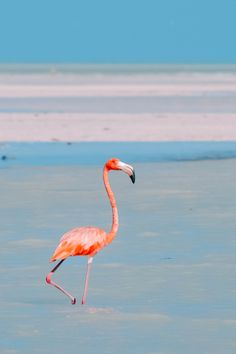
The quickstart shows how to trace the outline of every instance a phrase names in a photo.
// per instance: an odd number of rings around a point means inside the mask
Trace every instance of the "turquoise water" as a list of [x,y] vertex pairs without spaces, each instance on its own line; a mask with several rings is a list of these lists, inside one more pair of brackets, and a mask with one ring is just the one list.
[[102,165],[108,159],[113,156],[117,156],[125,160],[129,160],[135,162],[158,162],[179,161],[204,160],[227,159],[236,157],[236,142],[167,142],[133,143],[117,143],[109,142],[103,143],[99,142],[95,143],[69,143],[9,143],[0,143],[0,166],[5,167],[20,165],[89,165]]
[[[4,354],[13,353],[25,354],[38,353],[42,354],[71,352],[94,353],[124,353],[167,354],[198,353],[234,354],[236,349],[236,302],[235,298],[236,244],[235,240],[236,224],[235,220],[236,206],[235,183],[236,159],[209,159],[194,161],[149,161],[144,154],[156,145],[142,144],[140,161],[135,153],[137,146],[129,144],[111,145],[111,151],[114,147],[135,166],[137,179],[134,186],[123,173],[112,173],[110,177],[113,190],[116,194],[120,217],[120,228],[116,240],[95,257],[92,272],[87,304],[84,308],[79,304],[74,306],[54,288],[45,285],[45,277],[51,268],[49,259],[62,234],[75,226],[96,225],[108,230],[111,220],[111,213],[102,182],[102,164],[97,156],[93,162],[91,151],[105,157],[104,144],[82,144],[84,151],[79,154],[81,145],[76,145],[68,162],[67,148],[74,147],[61,144],[42,145],[10,144],[0,148],[14,159],[1,160],[0,171],[0,182],[1,286],[0,299],[1,337],[0,352]],[[82,296],[86,259],[82,257],[67,259],[54,278],[80,300]],[[87,151],[86,161],[81,157]],[[51,164],[54,153],[56,162]],[[33,161],[32,150],[36,154]],[[74,157],[78,164],[72,162]]]

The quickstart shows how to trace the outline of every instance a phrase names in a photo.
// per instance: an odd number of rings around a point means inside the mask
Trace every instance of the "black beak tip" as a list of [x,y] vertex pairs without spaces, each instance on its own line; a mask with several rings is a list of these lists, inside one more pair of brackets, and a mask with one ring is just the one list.
[[135,182],[135,172],[133,170],[133,173],[130,177],[132,181],[133,185]]

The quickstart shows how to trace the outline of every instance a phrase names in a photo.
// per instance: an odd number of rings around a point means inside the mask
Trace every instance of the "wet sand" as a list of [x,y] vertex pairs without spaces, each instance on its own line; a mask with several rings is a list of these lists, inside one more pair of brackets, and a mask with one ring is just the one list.
[[[116,195],[120,213],[120,229],[115,241],[95,258],[92,272],[87,306],[82,308],[79,304],[73,307],[57,290],[46,285],[44,279],[51,266],[48,261],[61,235],[72,227],[89,224],[100,226],[108,230],[111,219],[110,207],[105,195],[101,175],[101,167],[89,166],[61,166],[35,167],[23,166],[1,167],[0,179],[1,249],[1,289],[0,314],[2,326],[1,335],[1,353],[58,353],[73,352],[76,348],[85,353],[111,353],[170,353],[180,354],[189,352],[193,353],[235,354],[236,302],[235,297],[236,245],[235,238],[236,224],[235,220],[236,208],[235,184],[236,160],[212,161],[156,163],[135,163],[137,183],[133,186],[125,174],[115,173],[111,174],[111,183]],[[76,257],[67,261],[54,277],[79,299],[82,295],[86,259]]]

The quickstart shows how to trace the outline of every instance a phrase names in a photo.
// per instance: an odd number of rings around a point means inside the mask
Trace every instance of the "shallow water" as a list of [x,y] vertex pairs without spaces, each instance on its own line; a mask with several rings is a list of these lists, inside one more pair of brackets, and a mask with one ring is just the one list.
[[205,114],[210,113],[215,113],[216,115],[220,113],[236,113],[236,107],[235,93],[226,94],[223,92],[211,97],[136,97],[75,97],[31,98],[0,98],[0,113],[49,113],[53,112],[62,113],[93,113],[102,114],[123,113],[130,114],[153,113],[157,114],[162,113],[192,113],[192,112]]
[[235,186],[236,160],[152,163],[135,163],[137,180],[134,186],[123,173],[111,173],[111,183],[116,195],[120,213],[120,230],[114,242],[96,256],[93,265],[87,305],[83,307],[79,304],[82,294],[86,260],[82,257],[70,258],[57,272],[55,279],[78,298],[78,305],[72,306],[66,298],[54,288],[45,285],[45,276],[53,266],[48,261],[62,234],[73,227],[90,224],[109,229],[111,217],[110,208],[104,192],[101,175],[101,168],[93,165],[68,166],[33,166],[25,164],[1,164],[0,171],[0,231],[2,244],[1,249],[1,286],[0,315],[2,323],[0,353],[74,353],[124,353],[167,354],[198,353],[231,354],[236,352],[236,291],[235,282],[236,260],[235,217],[236,209]]
[[122,160],[132,161],[134,163],[148,162],[187,161],[223,159],[236,158],[236,141],[214,142],[207,141],[208,142],[131,142],[93,142],[73,143],[69,142],[65,143],[58,142],[50,143],[4,143],[0,144],[0,167],[10,167],[18,165],[26,165],[31,166],[36,165],[40,166],[69,165],[96,165],[100,166],[109,158],[118,156]]

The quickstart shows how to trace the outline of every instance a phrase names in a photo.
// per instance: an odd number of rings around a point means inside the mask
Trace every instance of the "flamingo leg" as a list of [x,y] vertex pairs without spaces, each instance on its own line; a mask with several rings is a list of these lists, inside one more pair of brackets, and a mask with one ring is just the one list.
[[87,293],[88,291],[89,277],[92,264],[93,260],[93,257],[88,257],[87,269],[85,282],[84,291],[82,299],[82,305],[86,304]]
[[66,259],[64,259],[60,261],[51,271],[47,276],[46,278],[46,282],[51,285],[55,287],[65,294],[67,296],[70,298],[72,304],[76,304],[76,298],[73,297],[70,293],[65,290],[60,286],[51,280],[51,277],[53,274],[59,267],[63,262]]

